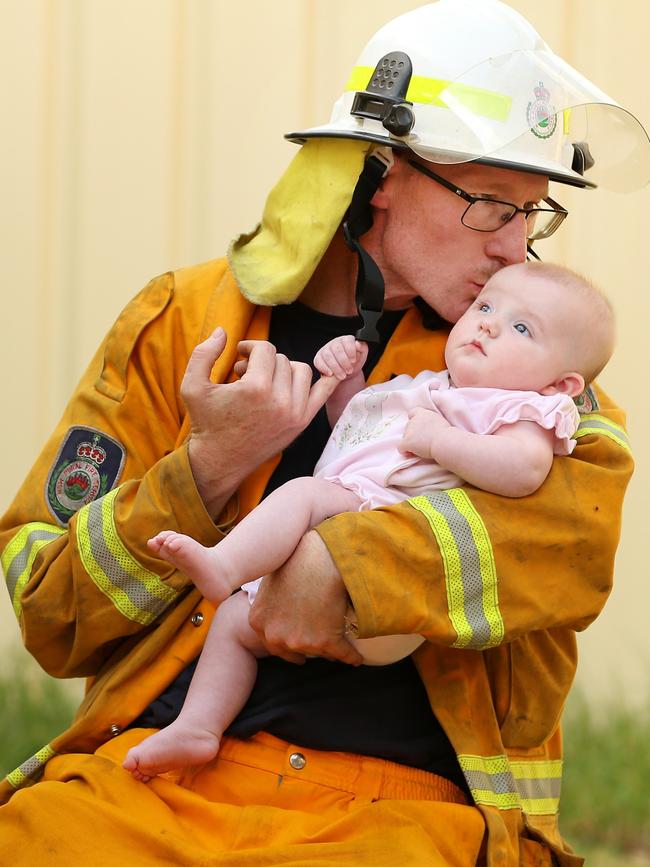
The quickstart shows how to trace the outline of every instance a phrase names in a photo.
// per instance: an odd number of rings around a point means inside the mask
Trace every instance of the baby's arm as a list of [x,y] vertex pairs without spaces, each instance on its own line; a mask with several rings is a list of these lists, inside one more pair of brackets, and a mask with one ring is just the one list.
[[368,347],[366,343],[356,340],[351,334],[332,339],[319,350],[314,359],[314,364],[319,372],[324,376],[333,376],[341,381],[326,404],[327,415],[331,426],[333,427],[350,399],[365,387],[365,379],[362,369],[368,354]]
[[521,497],[531,494],[540,487],[550,471],[553,459],[554,430],[545,430],[535,422],[523,421],[501,427],[491,435],[476,434],[450,425],[439,412],[418,408],[412,414],[403,438],[401,450],[434,460],[476,487],[502,496]]

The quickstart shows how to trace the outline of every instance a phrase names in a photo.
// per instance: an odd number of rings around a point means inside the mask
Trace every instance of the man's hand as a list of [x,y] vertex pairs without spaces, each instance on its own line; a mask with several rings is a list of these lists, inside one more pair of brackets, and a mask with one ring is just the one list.
[[191,420],[189,456],[197,487],[210,514],[216,516],[227,500],[246,476],[267,459],[281,451],[307,426],[338,384],[334,377],[322,377],[312,386],[312,374],[309,365],[291,361],[266,341],[241,341],[237,348],[246,360],[241,380],[235,382],[218,384],[209,381],[212,368],[226,346],[226,333],[218,327],[213,334],[196,348],[190,358],[180,391]]
[[451,426],[439,412],[418,407],[409,414],[409,419],[399,450],[404,454],[416,455],[426,459],[435,458],[435,443],[437,434]]
[[249,622],[271,654],[295,663],[303,663],[306,656],[318,656],[355,665],[360,665],[364,659],[345,637],[345,617],[349,604],[349,598],[339,573],[326,547],[317,533],[312,531],[304,536],[293,555],[281,569],[266,577],[261,584],[249,615]]

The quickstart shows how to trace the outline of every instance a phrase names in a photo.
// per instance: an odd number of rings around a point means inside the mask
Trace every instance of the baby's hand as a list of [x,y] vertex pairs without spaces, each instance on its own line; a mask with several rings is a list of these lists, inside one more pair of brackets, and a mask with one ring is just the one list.
[[436,436],[439,431],[451,427],[445,418],[438,412],[418,407],[409,413],[409,420],[399,448],[400,452],[404,454],[416,455],[420,457],[430,459],[434,457],[432,452]]
[[368,347],[366,343],[359,341],[352,335],[345,335],[332,340],[319,350],[314,359],[314,365],[323,376],[333,376],[342,381],[361,371],[368,354]]

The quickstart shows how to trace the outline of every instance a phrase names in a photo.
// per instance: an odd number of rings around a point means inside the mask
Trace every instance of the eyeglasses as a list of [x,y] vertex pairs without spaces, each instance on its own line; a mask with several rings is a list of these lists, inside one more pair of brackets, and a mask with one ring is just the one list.
[[549,197],[544,199],[550,208],[520,208],[511,203],[471,195],[415,160],[408,159],[409,165],[469,203],[461,218],[461,223],[467,228],[482,232],[492,232],[501,229],[519,213],[523,213],[526,219],[527,231],[526,238],[531,241],[548,238],[557,230],[569,213],[566,209]]

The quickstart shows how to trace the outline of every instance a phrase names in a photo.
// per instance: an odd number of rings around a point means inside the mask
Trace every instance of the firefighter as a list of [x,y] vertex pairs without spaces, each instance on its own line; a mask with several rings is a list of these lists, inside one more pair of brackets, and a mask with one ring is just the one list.
[[[586,189],[601,185],[628,190],[647,182],[649,139],[637,120],[556,56],[524,19],[498,0],[439,0],[391,21],[369,41],[328,124],[288,135],[302,147],[268,199],[258,230],[233,242],[227,258],[156,277],[125,309],[92,360],[57,427],[4,518],[0,536],[3,570],[27,649],[56,677],[89,677],[86,695],[71,727],[10,774],[3,783],[0,848],[7,864],[172,864],[577,865],[557,826],[562,757],[559,719],[576,668],[576,634],[598,615],[610,590],[623,493],[633,465],[620,410],[597,386],[579,398],[581,417],[574,454],[557,460],[540,491],[516,502],[463,485],[382,510],[337,515],[306,535],[285,567],[265,581],[250,618],[274,657],[262,661],[256,687],[213,762],[140,783],[120,767],[128,749],[177,714],[213,611],[186,579],[147,549],[146,540],[162,529],[177,529],[211,546],[267,492],[293,476],[309,474],[329,432],[321,409],[329,386],[313,380],[307,363],[326,339],[353,330],[371,345],[367,370],[371,382],[441,366],[446,333],[494,272],[525,257],[568,216],[548,192],[549,180]],[[359,636],[419,633],[428,639],[411,657],[387,667],[363,667],[348,639],[352,606]]]

